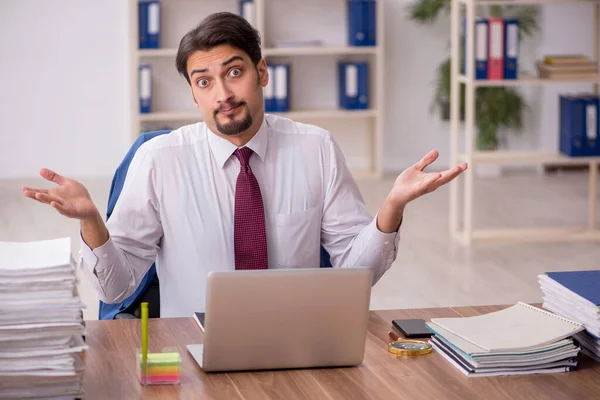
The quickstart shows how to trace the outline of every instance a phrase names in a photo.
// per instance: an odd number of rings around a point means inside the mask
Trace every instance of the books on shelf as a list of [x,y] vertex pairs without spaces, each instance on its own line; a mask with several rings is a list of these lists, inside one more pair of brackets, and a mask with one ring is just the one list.
[[519,301],[517,304],[499,311],[472,317],[444,318],[434,318],[426,324],[433,333],[430,342],[435,350],[452,365],[468,377],[566,372],[576,369],[579,364],[578,354],[581,349],[572,337],[584,329],[581,324]]
[[600,156],[600,125],[598,120],[598,116],[600,111],[600,96],[589,93],[584,93],[580,94],[565,94],[559,96],[559,149],[562,154],[572,157],[585,156]]
[[[474,77],[478,80],[487,79],[491,80],[518,79],[519,39],[519,24],[517,19],[493,17],[494,18],[477,17],[475,21],[474,32]],[[466,75],[466,16],[461,25],[461,73]]]
[[376,0],[347,0],[348,45],[352,46],[375,46],[377,41],[376,35],[377,27],[376,4]]
[[319,39],[307,40],[285,40],[281,39],[275,41],[274,48],[289,48],[312,47],[321,47],[325,46],[325,42]]
[[600,270],[586,270],[580,271],[548,272],[537,277],[543,296],[542,307],[554,313],[582,324],[586,330],[576,334],[575,337],[579,342],[583,352],[600,362]]
[[78,296],[74,266],[71,260],[70,238],[26,243],[0,242],[0,348],[0,398],[75,397],[82,395],[84,367],[81,354],[89,347],[83,341],[84,327],[82,312],[83,305]]
[[598,64],[587,57],[580,55],[548,55],[541,61],[536,62],[536,67],[540,78],[549,79],[559,79],[563,80],[572,79],[593,79],[598,77]]
[[268,84],[263,90],[265,105],[265,112],[286,112],[290,110],[290,64],[278,64],[270,63],[267,67],[269,78]]
[[161,28],[161,5],[159,1],[155,0],[140,0],[138,3],[138,19],[139,41],[139,49],[156,49],[160,48]]

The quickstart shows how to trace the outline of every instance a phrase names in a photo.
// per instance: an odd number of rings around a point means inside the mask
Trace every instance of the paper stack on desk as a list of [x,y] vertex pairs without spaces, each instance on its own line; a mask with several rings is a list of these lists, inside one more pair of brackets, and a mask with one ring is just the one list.
[[600,362],[600,270],[585,270],[581,271],[550,272],[537,276],[543,295],[543,302],[542,307],[552,312],[580,323],[585,327],[585,331],[574,336],[580,343],[583,352]]
[[87,347],[83,340],[84,326],[82,315],[83,306],[77,292],[75,271],[71,259],[70,238],[27,243],[0,242],[0,398],[47,398],[67,396],[73,398],[82,394],[84,368],[81,356]]
[[434,349],[440,353],[443,357],[468,377],[561,372],[570,371],[577,368],[580,348],[572,337],[584,329],[582,325],[533,306],[520,302],[503,310],[473,317],[445,318],[434,318],[426,324],[434,334],[430,341]]

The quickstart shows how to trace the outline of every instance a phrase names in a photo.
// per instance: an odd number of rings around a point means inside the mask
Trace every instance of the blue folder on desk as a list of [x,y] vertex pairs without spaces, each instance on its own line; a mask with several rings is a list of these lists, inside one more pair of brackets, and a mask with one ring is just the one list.
[[545,273],[547,276],[574,293],[584,298],[600,308],[600,270],[585,270],[583,271],[572,271],[550,272]]

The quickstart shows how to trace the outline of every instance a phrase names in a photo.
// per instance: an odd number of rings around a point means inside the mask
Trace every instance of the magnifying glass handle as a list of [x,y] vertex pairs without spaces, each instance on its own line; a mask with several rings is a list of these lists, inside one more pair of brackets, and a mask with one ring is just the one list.
[[388,334],[391,340],[394,341],[400,340],[400,338],[397,334],[392,331],[389,331]]

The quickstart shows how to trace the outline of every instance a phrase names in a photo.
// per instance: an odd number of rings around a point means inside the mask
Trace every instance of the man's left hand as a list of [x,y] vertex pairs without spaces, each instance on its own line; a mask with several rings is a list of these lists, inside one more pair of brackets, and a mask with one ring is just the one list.
[[399,207],[403,207],[411,201],[435,190],[439,187],[449,182],[455,178],[465,170],[468,164],[464,163],[455,167],[442,172],[434,172],[428,173],[423,170],[438,158],[439,154],[435,149],[423,157],[419,162],[403,171],[397,178],[388,197]]
[[424,169],[438,158],[439,153],[434,150],[425,155],[419,162],[403,171],[397,178],[391,191],[380,209],[377,221],[377,227],[383,232],[393,232],[397,230],[402,220],[402,216],[405,206],[411,201],[425,194],[433,191],[452,180],[467,169],[467,164],[464,163],[448,170],[441,172],[425,173]]

